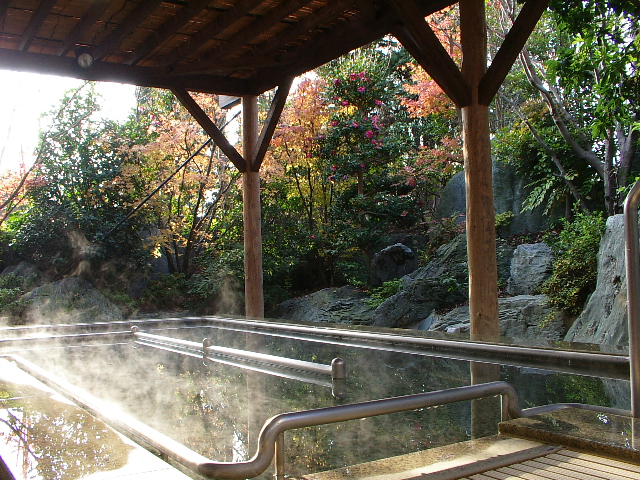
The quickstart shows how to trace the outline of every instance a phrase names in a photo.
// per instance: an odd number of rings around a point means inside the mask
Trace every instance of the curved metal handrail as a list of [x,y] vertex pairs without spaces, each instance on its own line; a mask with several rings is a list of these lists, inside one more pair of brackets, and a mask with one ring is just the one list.
[[509,383],[501,381],[417,394],[312,410],[285,413],[274,416],[265,423],[259,435],[257,451],[253,458],[245,462],[230,463],[222,462],[210,462],[198,465],[194,469],[197,473],[212,478],[232,480],[257,476],[266,470],[272,461],[276,452],[275,446],[279,436],[288,430],[334,423],[443,405],[456,402],[478,399],[498,395],[502,395],[511,418],[517,418],[522,416],[515,390]]
[[211,478],[236,480],[254,477],[265,471],[273,460],[276,453],[276,444],[285,431],[300,428],[340,422],[400,412],[499,395],[503,396],[503,404],[511,418],[519,418],[522,414],[514,388],[506,382],[494,382],[424,393],[304,411],[284,413],[274,416],[265,423],[259,435],[257,452],[249,461],[234,463],[212,461],[126,414],[118,411],[87,392],[52,374],[46,370],[17,355],[7,355],[22,369],[39,380],[73,401],[79,406],[116,429],[161,452],[169,458],[200,474]]
[[638,206],[640,202],[640,181],[633,186],[624,203],[625,243],[626,268],[628,295],[628,303],[629,353],[631,392],[631,411],[634,418],[640,417],[640,272],[640,254],[638,224]]

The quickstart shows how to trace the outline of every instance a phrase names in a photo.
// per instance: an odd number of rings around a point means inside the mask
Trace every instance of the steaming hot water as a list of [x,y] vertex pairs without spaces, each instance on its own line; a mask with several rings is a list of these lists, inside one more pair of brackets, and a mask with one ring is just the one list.
[[[334,357],[343,357],[347,366],[347,398],[340,400],[333,397],[330,388],[320,382],[312,383],[248,370],[215,362],[204,365],[201,359],[144,346],[133,347],[131,343],[37,349],[20,352],[20,355],[102,399],[111,402],[123,411],[212,460],[229,462],[246,460],[255,453],[257,436],[265,420],[278,413],[302,410],[469,385],[469,363],[433,357],[359,348],[351,348],[319,341],[309,342],[273,335],[232,331],[209,327],[146,330],[150,333],[199,342],[207,336],[215,344],[328,365]],[[461,403],[419,411],[397,414],[287,432],[285,439],[287,474],[294,477],[470,439],[470,405]],[[524,373],[515,367],[502,367],[501,376],[517,388],[523,407],[566,400],[558,397],[564,383],[573,381],[573,376],[528,370]],[[272,472],[268,470],[262,477],[267,478]]]

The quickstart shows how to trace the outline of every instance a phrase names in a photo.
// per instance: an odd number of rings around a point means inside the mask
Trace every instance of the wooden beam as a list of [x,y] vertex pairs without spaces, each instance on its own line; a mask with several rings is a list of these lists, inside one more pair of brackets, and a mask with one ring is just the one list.
[[471,98],[468,83],[451,57],[447,52],[429,25],[413,0],[389,0],[397,12],[405,28],[394,30],[394,34],[403,45],[422,67],[455,103],[459,108],[470,104]]
[[[326,63],[345,53],[379,39],[392,32],[398,21],[398,17],[394,12],[387,9],[384,14],[377,17],[374,22],[366,22],[359,14],[337,23],[335,27],[326,30],[321,35],[317,34],[298,44],[296,49],[283,55],[281,64],[271,69],[262,69],[259,76],[257,76],[251,81],[254,91],[263,92],[277,87],[285,76],[295,77]],[[453,4],[457,0],[439,0],[422,9],[421,13],[425,16]],[[336,38],[344,39],[340,42],[336,42]]]
[[196,92],[222,94],[240,96],[250,93],[259,94],[263,91],[257,91],[251,83],[244,79],[209,75],[197,75],[172,77],[155,68],[125,65],[108,62],[97,61],[90,68],[84,69],[80,67],[74,57],[52,55],[30,52],[21,52],[16,50],[0,49],[0,68],[4,69],[62,76],[93,81],[108,81],[134,85],[168,89],[181,88]]
[[93,0],[88,9],[75,25],[64,38],[56,54],[62,56],[67,54],[70,50],[74,49],[82,36],[91,28],[104,12],[110,4],[110,0]]
[[[392,33],[419,64],[434,80],[459,108],[471,104],[471,94],[468,83],[466,82],[455,64],[440,42],[432,48],[425,48],[425,46],[420,46],[411,35],[405,27],[399,27],[394,29]],[[452,73],[454,69],[442,67],[450,61],[455,66],[458,73]],[[441,50],[440,54],[433,55],[434,50]],[[447,60],[442,55],[442,53],[446,54]],[[426,28],[430,29],[425,21]]]
[[37,8],[34,12],[27,26],[23,32],[19,43],[17,49],[21,51],[27,51],[32,43],[41,27],[57,0],[44,0],[38,4]]
[[231,37],[229,40],[223,42],[201,57],[199,62],[193,65],[188,65],[183,68],[179,67],[173,71],[177,74],[186,72],[191,73],[206,71],[211,62],[224,58],[232,54],[251,40],[268,30],[273,28],[274,24],[286,18],[314,0],[290,0],[282,3],[268,12],[267,14],[251,23]]
[[263,161],[284,107],[294,78],[289,78],[279,87],[273,99],[266,119],[259,138],[255,155],[250,162],[250,170],[258,172]]
[[208,24],[204,26],[190,39],[179,46],[166,56],[159,64],[163,66],[170,66],[183,60],[211,39],[234,23],[241,19],[262,2],[262,0],[240,0],[233,5]]
[[247,171],[247,164],[245,160],[229,142],[221,131],[185,89],[177,88],[173,88],[172,92],[211,138],[220,149],[241,173]]
[[[244,171],[243,176],[243,209],[244,243],[245,293],[245,311],[247,318],[255,318],[259,319],[264,317],[263,270],[262,255],[260,184],[260,173],[256,171]],[[244,96],[242,101],[243,113],[243,153],[246,158],[254,158],[256,154],[258,122],[257,96]]]
[[144,0],[131,12],[126,17],[111,33],[102,43],[92,50],[93,57],[97,60],[104,58],[113,52],[120,44],[127,35],[128,35],[143,21],[156,10],[163,0]]
[[500,87],[537,23],[549,4],[549,0],[527,0],[495,56],[490,66],[479,85],[479,103],[485,105],[489,105]]
[[208,6],[212,0],[193,0],[183,7],[179,12],[172,16],[162,25],[158,28],[132,52],[129,54],[124,63],[131,65],[141,61],[176,33],[181,28]]
[[487,69],[487,29],[484,0],[460,0],[461,40],[463,59],[462,73],[471,87],[472,103],[461,108],[463,123],[463,145],[466,188],[466,221],[469,282],[470,333],[472,340],[496,341],[499,337],[498,298],[496,253],[495,220],[492,183],[492,164],[488,106],[478,103],[478,86]]

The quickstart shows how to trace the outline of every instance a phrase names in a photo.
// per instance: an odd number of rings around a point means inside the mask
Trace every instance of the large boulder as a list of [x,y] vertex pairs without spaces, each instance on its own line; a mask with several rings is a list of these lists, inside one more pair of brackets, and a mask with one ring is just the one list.
[[365,293],[351,286],[347,286],[339,288],[326,288],[317,292],[298,298],[288,300],[278,305],[274,311],[269,313],[271,317],[297,321],[338,323],[345,324],[361,324],[370,325],[372,321],[373,308],[367,304],[370,297]]
[[[500,336],[516,340],[525,340],[529,343],[536,340],[560,340],[564,337],[566,330],[562,314],[548,305],[548,298],[544,295],[520,295],[512,297],[498,298],[500,329]],[[469,333],[470,324],[469,307],[463,306],[455,309],[433,322],[429,330],[456,333]]]
[[624,235],[624,218],[622,214],[608,217],[605,231],[600,243],[598,255],[598,271],[596,289],[590,297],[585,308],[576,320],[566,335],[565,341],[617,346],[628,344],[627,287]]
[[375,255],[371,263],[370,276],[370,285],[374,287],[382,286],[384,282],[400,278],[415,271],[418,267],[418,259],[414,251],[407,246],[401,243],[397,243],[383,249]]
[[406,327],[417,323],[428,317],[433,310],[452,306],[464,301],[467,295],[468,274],[467,269],[466,235],[459,235],[451,242],[440,247],[429,264],[402,278],[402,290],[398,293],[387,299],[377,308],[373,316],[374,325],[382,327]]
[[512,296],[519,295],[531,295],[539,293],[539,289],[544,280],[548,278],[552,272],[553,268],[553,254],[550,248],[544,243],[538,243],[534,244],[522,244],[517,246],[514,252],[510,267],[510,276],[507,283],[507,293]]
[[28,323],[41,324],[65,324],[106,322],[123,320],[122,314],[118,307],[109,300],[89,283],[77,277],[70,277],[65,279],[43,285],[36,288],[22,297],[27,303],[25,313],[25,319]]
[[21,287],[25,291],[29,290],[34,287],[39,286],[46,282],[46,278],[45,274],[32,264],[22,260],[20,263],[6,267],[0,275],[0,277],[7,277],[11,276],[16,278]]
[[[461,234],[437,250],[429,264],[401,278],[402,287],[401,291],[384,301],[376,310],[373,316],[374,325],[382,327],[399,328],[409,327],[421,323],[430,316],[432,311],[452,307],[465,301],[468,297],[468,281],[467,244],[466,235]],[[507,280],[509,269],[509,264],[514,249],[503,242],[497,244],[497,261],[499,279]]]
[[[507,236],[529,232],[536,232],[548,228],[549,218],[544,212],[542,205],[531,211],[522,212],[522,206],[530,191],[527,186],[531,181],[517,174],[513,166],[499,162],[492,162],[494,205],[496,215],[511,211],[515,216],[508,224],[500,228],[500,235]],[[465,179],[464,172],[459,172],[451,178],[443,190],[436,213],[439,218],[451,217],[460,214],[464,214],[466,210]]]

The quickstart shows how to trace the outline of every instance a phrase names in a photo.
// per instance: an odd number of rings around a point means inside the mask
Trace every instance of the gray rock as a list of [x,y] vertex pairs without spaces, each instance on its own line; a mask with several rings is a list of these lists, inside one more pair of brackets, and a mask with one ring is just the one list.
[[[504,213],[510,211],[514,214],[513,220],[507,225],[500,228],[500,234],[506,236],[529,232],[536,232],[548,228],[549,217],[544,214],[542,205],[531,211],[522,212],[522,206],[530,191],[526,186],[531,181],[516,174],[515,170],[512,166],[499,162],[493,162],[493,182],[494,206],[496,214]],[[451,178],[441,193],[440,202],[436,210],[436,214],[439,218],[450,217],[460,214],[464,214],[466,210],[465,181],[464,172],[459,172]]]
[[624,215],[616,215],[608,218],[604,235],[600,243],[598,255],[598,272],[596,289],[590,297],[585,308],[568,331],[565,340],[571,342],[591,343],[603,345],[628,345],[627,287],[626,280],[626,267],[624,241]]
[[[500,335],[513,339],[526,339],[529,344],[531,340],[541,339],[545,340],[560,340],[564,337],[566,330],[562,314],[549,306],[545,295],[519,295],[519,296],[500,298],[498,300],[500,327]],[[464,333],[469,332],[469,306],[463,306],[453,310],[434,322],[428,330],[454,333]]]
[[87,282],[77,277],[71,277],[55,282],[46,284],[36,288],[21,298],[28,302],[25,313],[25,317],[28,323],[43,324],[63,324],[119,321],[124,320],[121,311],[99,291],[94,288]]
[[0,276],[5,277],[11,275],[16,277],[19,281],[23,290],[26,291],[31,289],[34,287],[39,286],[46,282],[46,278],[43,272],[41,271],[31,263],[24,261],[22,261],[16,265],[12,265],[5,268],[0,275]]
[[534,244],[522,244],[517,246],[514,252],[510,267],[510,276],[507,285],[507,293],[510,295],[530,295],[539,293],[538,290],[544,280],[549,277],[553,269],[553,254],[550,248],[544,243],[538,243]]
[[276,318],[287,319],[297,321],[338,323],[347,324],[361,324],[370,325],[372,321],[373,308],[366,303],[370,297],[365,293],[351,286],[346,286],[339,288],[327,288],[306,296],[285,301],[278,306],[270,315]]
[[370,285],[375,287],[380,286],[385,282],[400,278],[414,271],[418,268],[418,260],[414,251],[407,246],[401,243],[397,243],[386,248],[375,254],[371,264],[370,277]]

